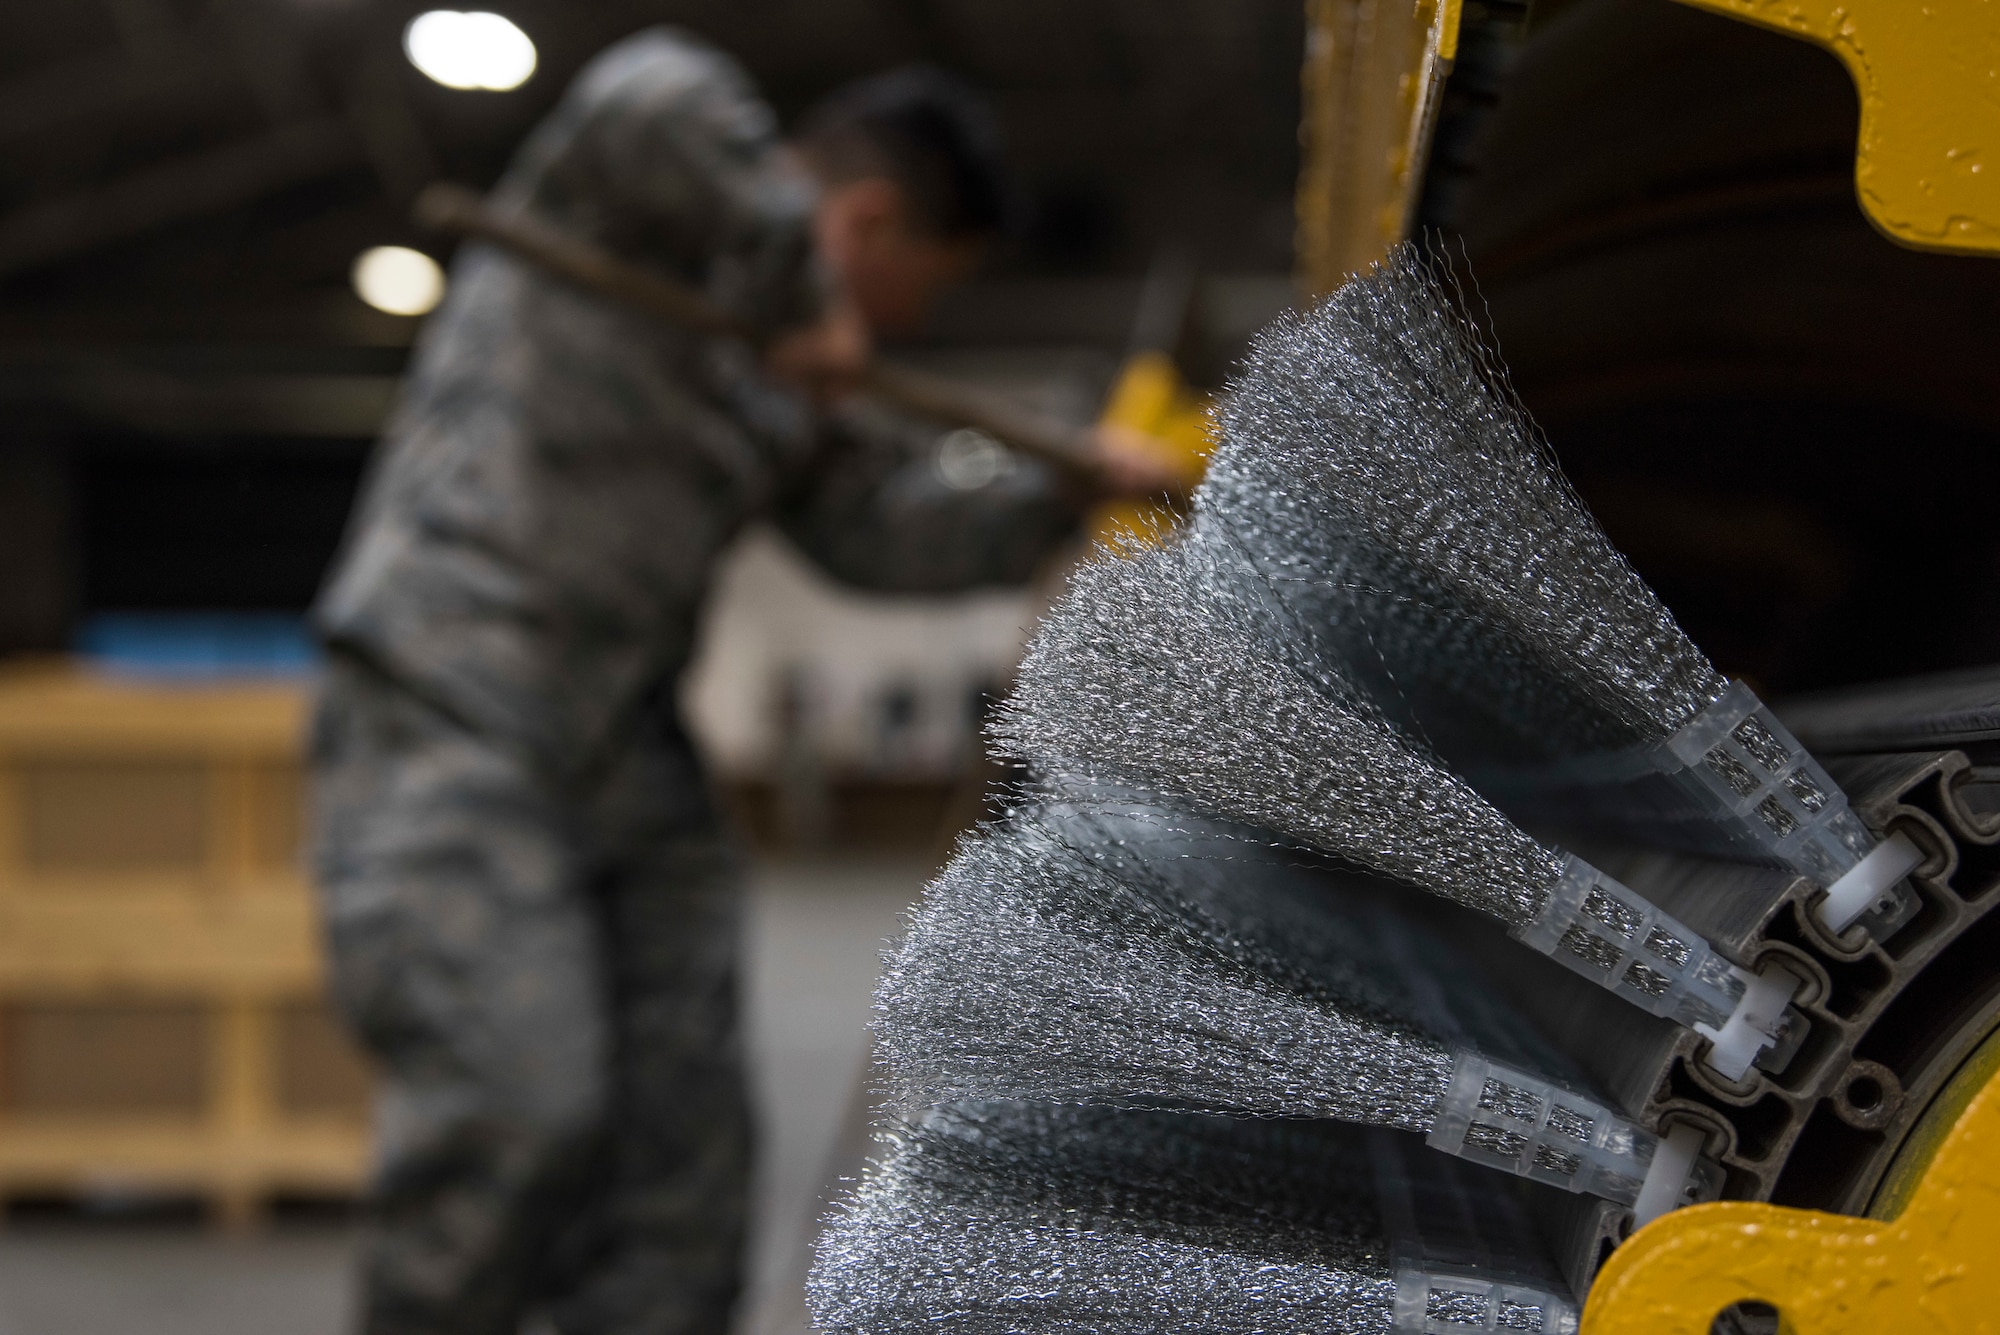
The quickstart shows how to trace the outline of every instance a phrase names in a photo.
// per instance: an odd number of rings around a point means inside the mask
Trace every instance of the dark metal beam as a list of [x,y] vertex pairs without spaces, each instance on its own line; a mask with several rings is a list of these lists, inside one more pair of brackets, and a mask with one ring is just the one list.
[[229,62],[203,50],[182,50],[174,59],[138,61],[119,51],[108,50],[58,63],[0,85],[0,137],[17,139],[45,132],[70,121],[111,114],[154,101],[206,94],[220,82],[236,82]]
[[440,177],[438,158],[401,85],[395,59],[379,49],[360,62],[348,92],[347,115],[365,147],[371,164],[385,191],[406,211],[420,189]]
[[114,428],[168,437],[233,435],[366,440],[378,434],[400,388],[400,377],[387,374],[316,375],[270,374],[180,375],[110,359],[92,361],[0,366],[0,406],[9,422],[36,424],[44,432],[83,425]]
[[232,0],[216,0],[210,9],[223,28],[223,40],[235,56],[238,70],[274,123],[281,124],[310,117],[326,111],[326,101],[316,83],[306,57],[304,43],[285,14],[287,6]]
[[105,0],[105,5],[119,34],[120,41],[132,56],[141,61],[167,61],[176,54],[179,43],[178,25],[173,14],[161,0]]
[[0,215],[0,274],[12,273],[134,237],[172,222],[225,211],[282,188],[352,166],[363,159],[360,143],[344,119],[328,117],[285,124],[253,139],[132,173],[103,185]]

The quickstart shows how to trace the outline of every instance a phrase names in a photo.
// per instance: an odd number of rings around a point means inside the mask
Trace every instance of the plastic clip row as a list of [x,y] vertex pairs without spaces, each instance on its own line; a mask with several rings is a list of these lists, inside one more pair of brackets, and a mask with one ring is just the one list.
[[1735,1011],[1747,988],[1748,976],[1715,953],[1702,937],[1579,857],[1568,855],[1561,876],[1536,917],[1509,932],[1516,939],[1645,1010],[1689,1026],[1700,1024],[1723,1025]]
[[[1650,1191],[1654,1199],[1664,1194],[1680,1203],[1712,1199],[1721,1186],[1720,1170],[1706,1160],[1657,1160],[1658,1138],[1594,1101],[1471,1052],[1460,1052],[1426,1144],[1446,1153],[1546,1184],[1632,1206]],[[1673,1181],[1655,1180],[1658,1174],[1670,1176]]]
[[1871,934],[1882,940],[1915,911],[1914,898],[1897,885],[1922,858],[1914,844],[1897,834],[1879,844],[1850,808],[1846,796],[1817,761],[1745,684],[1732,681],[1718,698],[1664,744],[1678,767],[1672,771],[1682,786],[1699,795],[1714,816],[1728,824],[1757,849],[1829,889],[1818,910],[1823,924],[1836,935],[1864,919]]
[[1580,1324],[1580,1315],[1573,1302],[1545,1288],[1506,1282],[1472,1272],[1429,1267],[1406,1260],[1396,1266],[1392,1330],[1420,1335],[1450,1335],[1471,1331],[1538,1332],[1542,1335],[1574,1335]]
[[1570,854],[1561,877],[1536,918],[1511,930],[1515,938],[1650,1013],[1670,1018],[1712,1040],[1705,1059],[1728,1080],[1739,1081],[1765,1050],[1777,1045],[1786,1033],[1786,1008],[1801,985],[1797,977],[1778,969],[1755,976],[1721,958],[1702,937],[1585,861]]
[[1390,1244],[1395,1291],[1391,1329],[1425,1335],[1462,1331],[1524,1331],[1555,1335],[1574,1335],[1581,1318],[1569,1290],[1550,1264],[1540,1234],[1515,1193],[1493,1192],[1484,1172],[1444,1156],[1410,1147],[1402,1134],[1375,1129],[1367,1137],[1384,1231]]

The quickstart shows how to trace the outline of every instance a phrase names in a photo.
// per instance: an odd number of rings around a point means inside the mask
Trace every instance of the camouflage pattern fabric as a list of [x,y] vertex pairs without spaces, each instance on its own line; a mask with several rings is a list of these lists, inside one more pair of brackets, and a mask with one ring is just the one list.
[[370,670],[336,658],[324,690],[314,735],[320,856],[335,1000],[387,1072],[378,1115],[379,1167],[364,1253],[365,1329],[374,1332],[507,1332],[530,1303],[546,1305],[563,1331],[721,1332],[728,1317],[743,1232],[749,1137],[735,1017],[736,872],[664,693],[632,717],[626,743],[587,792],[552,790],[520,755],[494,745]]
[[[469,246],[453,266],[450,295],[421,338],[408,387],[317,620],[329,641],[375,660],[483,730],[526,747],[555,772],[575,771],[611,733],[619,710],[686,662],[714,558],[751,517],[768,516],[839,578],[875,588],[932,591],[984,581],[1020,581],[1076,517],[1045,470],[1027,465],[978,492],[953,492],[936,477],[929,456],[850,428],[832,448],[804,404],[761,374],[753,354],[612,303],[490,249]],[[725,57],[661,30],[623,41],[595,61],[529,143],[497,193],[640,263],[657,263],[747,317],[773,323],[810,314],[821,298],[807,246],[813,191],[773,136],[774,121]]]
[[[737,893],[732,859],[672,703],[717,555],[753,518],[770,518],[836,577],[877,589],[935,591],[1024,578],[1077,517],[1051,477],[1027,465],[975,492],[953,492],[934,474],[929,430],[850,409],[828,424],[761,373],[753,356],[603,300],[500,253],[474,245],[453,264],[450,296],[428,325],[317,619],[332,659],[315,726],[317,858],[336,998],[385,1071],[376,1195],[364,1261],[369,1332],[508,1332],[538,1305],[566,1332],[721,1333],[738,1280],[748,1135],[733,1002]],[[497,194],[640,263],[657,265],[767,328],[808,318],[822,300],[809,246],[813,187],[777,143],[774,120],[732,62],[686,37],[657,29],[619,43],[591,64],[523,149]]]

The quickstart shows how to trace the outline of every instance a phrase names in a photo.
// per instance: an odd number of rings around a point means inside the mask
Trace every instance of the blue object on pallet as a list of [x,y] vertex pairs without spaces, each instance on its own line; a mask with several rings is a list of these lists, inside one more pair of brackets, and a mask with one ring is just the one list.
[[296,676],[311,672],[320,665],[320,652],[303,618],[293,614],[214,612],[190,613],[119,612],[93,615],[86,620],[76,640],[76,650],[90,665],[116,674],[179,680]]

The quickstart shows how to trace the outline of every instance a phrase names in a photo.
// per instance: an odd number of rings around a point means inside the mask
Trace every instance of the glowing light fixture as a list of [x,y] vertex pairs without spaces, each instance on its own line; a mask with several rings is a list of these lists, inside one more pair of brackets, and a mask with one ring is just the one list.
[[978,429],[962,428],[944,435],[937,443],[933,464],[941,480],[953,490],[969,491],[981,489],[1011,472],[1015,464],[1014,455],[999,441]]
[[364,251],[355,261],[352,268],[352,281],[357,294],[369,305],[391,314],[415,316],[427,313],[439,303],[445,291],[445,276],[439,265],[429,256],[417,250],[399,246],[377,246]]
[[429,78],[447,87],[465,90],[508,91],[521,85],[533,74],[537,63],[536,46],[520,28],[500,14],[481,11],[432,10],[411,20],[404,33],[404,49],[411,62]]

